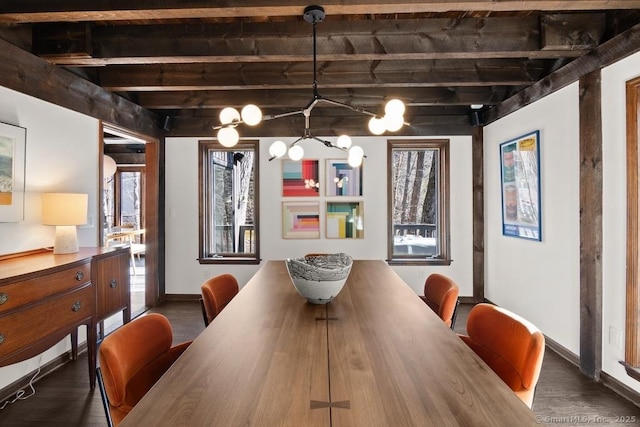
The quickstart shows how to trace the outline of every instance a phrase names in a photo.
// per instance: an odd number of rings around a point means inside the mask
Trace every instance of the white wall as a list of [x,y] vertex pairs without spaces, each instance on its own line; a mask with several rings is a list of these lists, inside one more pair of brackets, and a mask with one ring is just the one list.
[[[528,318],[548,336],[577,355],[579,350],[579,126],[578,82],[496,122],[485,128],[485,203],[486,296],[493,301]],[[602,73],[603,179],[603,280],[602,371],[640,393],[640,383],[628,377],[619,361],[624,360],[624,345],[626,286],[626,129],[625,82],[640,75],[640,54],[635,54],[604,69]],[[498,147],[499,143],[535,129],[541,129],[542,220],[543,242],[532,242],[502,236],[500,224],[500,183]]]
[[[624,360],[624,344],[626,292],[626,129],[625,82],[640,76],[640,54],[636,54],[602,70],[603,170],[603,324],[603,337],[602,370],[640,393],[640,383],[628,377],[623,367],[618,362]],[[616,343],[615,334],[622,343]]]
[[[517,313],[533,322],[548,336],[574,353],[579,354],[579,138],[578,83],[569,86],[486,127],[484,132],[485,244],[485,297],[497,304]],[[533,131],[540,130],[540,153],[542,242],[502,236],[499,144]]]
[[[54,238],[54,227],[40,225],[41,192],[80,192],[89,194],[89,208],[88,215],[92,224],[80,227],[78,233],[80,246],[97,246],[97,233],[98,149],[99,126],[97,120],[5,88],[0,87],[0,121],[6,123],[27,128],[26,137],[25,220],[17,223],[0,223],[0,254],[4,254],[52,246]],[[40,362],[44,364],[71,348],[67,338],[42,355],[20,363],[0,368],[0,389],[36,369]],[[81,327],[81,338],[85,336]]]
[[[386,156],[387,138],[353,137],[354,144],[362,146],[367,156],[364,162],[364,197],[356,199],[364,200],[364,239],[324,239],[324,217],[321,210],[321,239],[300,240],[282,239],[281,210],[281,160],[268,161],[268,147],[276,138],[265,138],[260,141],[260,221],[261,244],[260,253],[263,260],[281,259],[300,256],[308,252],[344,251],[357,259],[386,259],[387,201],[387,173]],[[166,144],[166,199],[167,209],[166,232],[166,294],[200,294],[200,284],[207,278],[226,271],[235,274],[242,286],[258,270],[259,266],[215,265],[199,265],[198,260],[198,138],[168,138]],[[451,266],[433,267],[393,267],[397,272],[417,293],[421,293],[425,279],[430,272],[439,271],[449,275],[460,284],[462,296],[472,296],[472,194],[471,137],[450,137],[451,191],[451,241],[453,262]],[[317,142],[304,140],[305,157],[321,160],[321,182],[324,182],[325,159],[346,157],[340,151],[327,148]],[[317,199],[322,205],[328,199],[322,195]],[[287,198],[287,200],[308,200],[311,198]]]

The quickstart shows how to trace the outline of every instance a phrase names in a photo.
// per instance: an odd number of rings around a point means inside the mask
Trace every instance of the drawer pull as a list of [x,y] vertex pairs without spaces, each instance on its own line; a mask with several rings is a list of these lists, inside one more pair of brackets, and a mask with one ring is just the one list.
[[82,280],[84,278],[84,274],[83,271],[78,271],[75,276],[75,279],[78,281]]
[[4,342],[5,338],[4,334],[0,334],[0,344],[2,344]]
[[0,305],[1,305],[7,302],[9,298],[7,294],[5,293],[0,293]]
[[117,286],[117,281],[116,279],[112,279],[110,282],[110,287],[112,288],[116,288]]
[[79,301],[77,301],[71,306],[72,311],[76,312],[80,310],[82,305],[83,304]]

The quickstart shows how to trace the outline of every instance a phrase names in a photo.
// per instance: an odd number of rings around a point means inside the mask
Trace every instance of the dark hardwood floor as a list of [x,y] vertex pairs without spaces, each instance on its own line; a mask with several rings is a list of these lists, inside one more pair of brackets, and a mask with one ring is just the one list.
[[[640,409],[602,385],[583,376],[576,367],[547,348],[533,409],[541,424],[569,426],[592,425],[624,425],[635,426],[640,425]],[[77,361],[69,363],[35,383],[36,393],[33,397],[8,405],[0,413],[0,426],[105,426],[106,422],[98,388],[89,391],[86,354]],[[199,303],[195,302],[167,302],[152,310],[166,315],[173,326],[175,343],[193,339],[204,329]],[[456,332],[464,333],[467,315],[472,305],[461,304],[456,325]]]

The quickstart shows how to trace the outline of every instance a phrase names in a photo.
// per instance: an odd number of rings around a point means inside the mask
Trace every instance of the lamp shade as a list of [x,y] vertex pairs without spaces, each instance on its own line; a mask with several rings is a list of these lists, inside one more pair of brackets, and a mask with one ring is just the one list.
[[53,254],[67,254],[79,252],[76,225],[87,224],[88,195],[76,193],[44,193],[42,196],[42,223],[45,225],[56,225],[54,249]]
[[87,222],[88,194],[75,193],[44,193],[42,196],[42,223],[45,225],[80,225],[88,223]]

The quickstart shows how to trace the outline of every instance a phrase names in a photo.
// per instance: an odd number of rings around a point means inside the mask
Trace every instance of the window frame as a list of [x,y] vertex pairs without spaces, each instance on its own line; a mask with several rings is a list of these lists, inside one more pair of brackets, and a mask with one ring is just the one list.
[[625,368],[628,375],[640,382],[640,286],[638,282],[640,275],[640,210],[638,206],[640,199],[640,182],[639,178],[640,168],[640,143],[638,136],[638,123],[640,119],[640,78],[636,78],[626,82],[626,107],[627,139],[626,143],[627,153],[627,230],[626,261],[627,269],[626,273],[625,354],[624,361],[620,362]]
[[[387,240],[387,264],[392,265],[450,265],[452,261],[450,250],[450,208],[449,151],[450,139],[416,139],[414,140],[387,140],[387,221],[388,225]],[[436,227],[437,237],[440,247],[439,256],[431,257],[417,257],[409,255],[394,255],[394,241],[393,206],[394,200],[393,183],[393,151],[398,149],[405,150],[424,150],[437,149],[439,153],[439,170],[437,186],[439,204],[437,208],[439,223]]]
[[[199,203],[198,209],[199,219],[199,235],[198,260],[200,264],[260,264],[260,237],[259,183],[260,145],[258,140],[246,140],[238,142],[235,146],[227,148],[221,145],[215,140],[200,140],[198,153],[199,165],[198,177]],[[254,219],[255,251],[251,253],[242,253],[224,254],[214,257],[207,254],[204,237],[210,226],[207,221],[208,216],[207,199],[210,189],[208,178],[211,172],[210,164],[208,160],[208,154],[210,150],[231,152],[252,150],[254,154],[253,172],[254,176]]]

